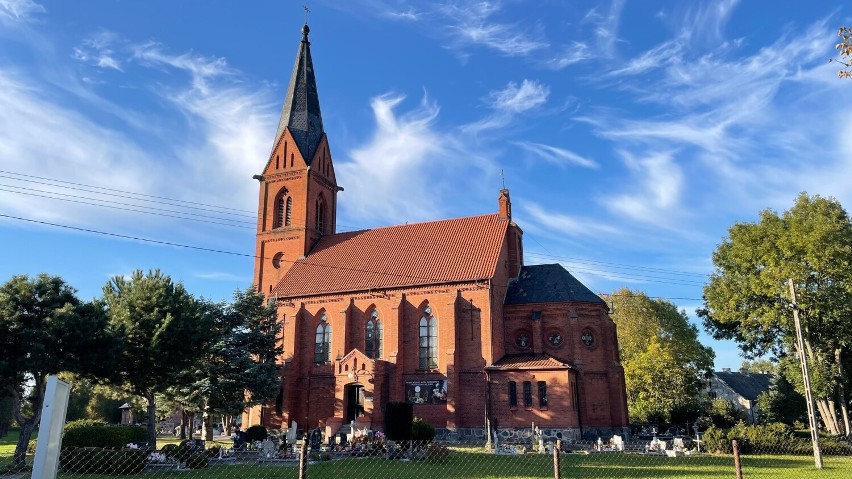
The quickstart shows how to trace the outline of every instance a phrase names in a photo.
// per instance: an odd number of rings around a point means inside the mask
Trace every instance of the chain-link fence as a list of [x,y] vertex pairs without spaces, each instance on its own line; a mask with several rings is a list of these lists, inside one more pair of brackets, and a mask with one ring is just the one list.
[[[817,469],[812,451],[795,441],[787,445],[757,446],[744,438],[736,448],[728,441],[716,444],[714,451],[706,451],[701,442],[686,439],[582,442],[484,444],[389,442],[377,433],[342,444],[327,444],[298,440],[293,444],[273,438],[235,448],[232,442],[177,441],[164,438],[156,450],[136,443],[119,450],[90,447],[64,447],[60,455],[58,477],[67,479],[119,477],[129,475],[183,479],[301,478],[322,479],[355,478],[554,478],[585,477],[608,478],[703,478],[736,477],[754,478],[810,477],[847,479],[852,477],[852,448],[843,441],[831,441],[823,450],[823,469]],[[0,477],[28,478],[33,456],[28,456],[28,468],[15,471],[10,451],[0,454]]]

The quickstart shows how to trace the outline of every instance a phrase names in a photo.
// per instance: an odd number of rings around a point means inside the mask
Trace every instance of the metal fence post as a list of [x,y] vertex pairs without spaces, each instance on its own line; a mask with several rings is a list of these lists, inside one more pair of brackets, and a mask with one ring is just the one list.
[[740,455],[739,446],[736,440],[732,440],[732,446],[733,452],[734,464],[736,479],[742,479],[742,471],[740,459]]
[[307,454],[308,438],[306,434],[303,440],[299,455],[299,472],[298,479],[306,479],[307,475]]
[[561,445],[561,440],[557,440],[554,445],[553,450],[554,479],[562,479],[561,470],[561,459],[560,455]]

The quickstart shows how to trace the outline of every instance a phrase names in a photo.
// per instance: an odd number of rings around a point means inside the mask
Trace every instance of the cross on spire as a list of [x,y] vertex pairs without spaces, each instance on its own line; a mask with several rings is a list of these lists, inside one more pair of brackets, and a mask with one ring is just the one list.
[[308,15],[310,12],[309,5],[308,7],[307,1],[303,6],[303,8],[305,12],[305,24],[309,23],[308,22]]
[[504,171],[501,167],[501,173],[502,189],[505,189],[505,180]]

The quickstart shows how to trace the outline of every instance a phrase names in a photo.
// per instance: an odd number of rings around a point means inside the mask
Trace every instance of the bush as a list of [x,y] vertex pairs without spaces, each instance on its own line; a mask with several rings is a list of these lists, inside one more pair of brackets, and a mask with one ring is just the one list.
[[428,442],[433,440],[435,436],[435,429],[432,425],[420,418],[414,418],[412,425],[412,440],[419,442]]
[[71,422],[66,427],[62,442],[62,447],[96,447],[116,449],[124,448],[128,443],[145,443],[147,439],[147,430],[141,426],[108,426],[101,424],[80,424],[84,422],[95,423],[97,421],[85,420]]
[[141,472],[145,469],[147,462],[147,453],[141,449],[125,449],[121,450],[111,451],[112,455],[111,474],[137,474]]
[[180,450],[178,445],[174,444],[165,444],[159,451],[168,458],[173,459],[179,459],[180,454]]
[[268,438],[268,433],[265,427],[261,425],[254,425],[246,429],[246,440],[250,443],[256,441],[262,441]]
[[193,453],[186,458],[185,465],[190,469],[202,469],[208,466],[208,459],[204,453]]

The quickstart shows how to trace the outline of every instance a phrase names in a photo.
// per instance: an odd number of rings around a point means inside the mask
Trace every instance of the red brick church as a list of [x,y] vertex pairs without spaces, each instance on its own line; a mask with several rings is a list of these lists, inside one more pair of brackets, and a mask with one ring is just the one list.
[[602,299],[590,291],[559,264],[524,266],[522,229],[513,221],[509,190],[499,191],[495,213],[336,234],[335,227],[339,191],[329,140],[324,131],[306,24],[270,155],[260,175],[256,246],[255,283],[270,298],[275,298],[283,328],[284,354],[281,391],[274,402],[246,411],[244,425],[261,423],[271,428],[286,427],[296,420],[299,428],[323,426],[332,434],[351,422],[379,430],[383,425],[383,406],[392,400],[413,402],[415,416],[425,418],[444,438],[484,439],[485,430],[495,430],[507,438],[536,424],[546,436],[573,439],[623,432],[628,423],[623,370],[619,360],[615,326]]

